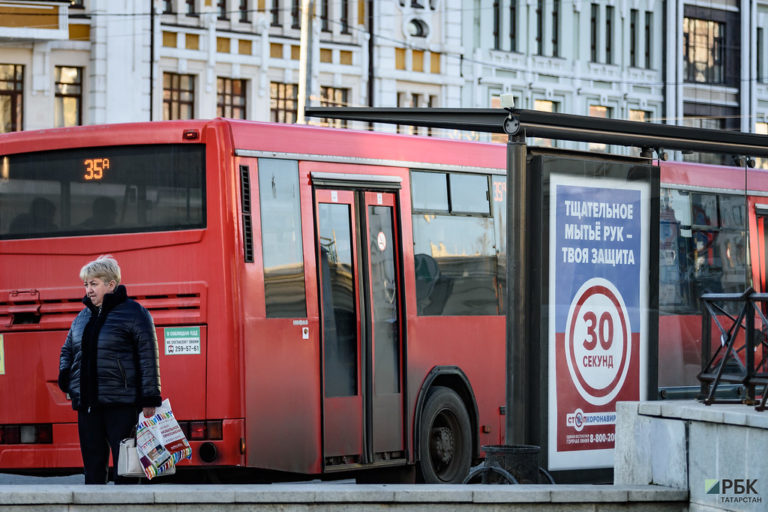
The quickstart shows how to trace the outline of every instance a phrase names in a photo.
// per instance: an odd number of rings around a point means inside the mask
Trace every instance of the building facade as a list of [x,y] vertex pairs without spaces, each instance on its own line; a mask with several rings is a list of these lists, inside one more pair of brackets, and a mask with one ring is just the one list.
[[[494,107],[501,94],[512,94],[520,108],[624,119],[768,133],[768,42],[768,0],[714,0],[704,3],[681,0],[592,0],[586,3],[557,0],[312,0],[314,8],[306,57],[308,103],[315,105],[447,107]],[[293,123],[297,120],[301,71],[301,0],[0,0],[0,131],[27,130],[59,126],[168,119],[228,117]],[[556,141],[537,141],[568,148],[628,152],[621,148]],[[428,133],[426,129],[377,125],[376,130]],[[443,136],[488,139],[486,134],[438,133]]]

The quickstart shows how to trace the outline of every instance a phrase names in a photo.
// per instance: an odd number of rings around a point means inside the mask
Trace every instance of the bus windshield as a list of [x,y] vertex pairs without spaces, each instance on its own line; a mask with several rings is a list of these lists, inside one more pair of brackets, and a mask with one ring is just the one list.
[[0,156],[0,239],[16,239],[177,230],[205,227],[205,150],[202,144],[157,145],[83,148]]

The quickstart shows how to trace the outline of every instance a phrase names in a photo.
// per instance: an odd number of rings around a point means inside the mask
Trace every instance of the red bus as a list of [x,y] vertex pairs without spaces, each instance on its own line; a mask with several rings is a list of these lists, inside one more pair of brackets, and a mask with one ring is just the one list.
[[0,384],[0,469],[75,468],[81,465],[75,416],[65,395],[57,389],[58,353],[84,294],[76,276],[81,266],[100,254],[112,254],[120,263],[128,293],[151,311],[157,328],[163,396],[168,397],[193,446],[192,466],[249,467],[308,474],[418,464],[426,482],[461,482],[482,445],[502,443],[504,392],[504,212],[505,149],[501,146],[273,124],[217,120],[84,127],[7,134],[0,137],[0,345],[4,353]]
[[[506,148],[502,145],[219,119],[84,127],[0,134],[0,471],[81,468],[75,412],[57,385],[59,351],[84,294],[76,274],[84,263],[101,254],[112,254],[120,263],[128,293],[150,310],[156,323],[163,389],[193,446],[192,468],[252,468],[314,474],[416,465],[426,482],[461,482],[484,445],[503,444],[505,392]],[[754,263],[760,261],[753,241],[763,239],[761,218],[754,215],[768,186],[760,170],[745,196],[744,170],[662,162],[660,270],[660,386],[697,385],[692,367],[700,363],[700,319],[697,298],[701,291],[742,291],[749,280],[745,218],[749,210]],[[709,218],[694,216],[702,208]]]
[[[660,389],[692,397],[696,395],[692,387],[698,385],[697,375],[701,370],[702,307],[699,298],[703,293],[742,293],[750,286],[759,292],[766,292],[766,217],[768,213],[768,171],[762,169],[677,162],[661,162],[659,284],[659,353],[658,382]],[[713,327],[713,346],[719,346],[719,331]],[[675,389],[689,387],[688,391]]]

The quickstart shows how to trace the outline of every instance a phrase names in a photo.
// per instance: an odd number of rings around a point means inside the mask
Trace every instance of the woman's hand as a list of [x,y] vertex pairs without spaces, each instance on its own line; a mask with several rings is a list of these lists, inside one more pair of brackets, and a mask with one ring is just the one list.
[[148,418],[152,417],[155,413],[155,407],[144,407],[143,409],[143,413],[144,417]]

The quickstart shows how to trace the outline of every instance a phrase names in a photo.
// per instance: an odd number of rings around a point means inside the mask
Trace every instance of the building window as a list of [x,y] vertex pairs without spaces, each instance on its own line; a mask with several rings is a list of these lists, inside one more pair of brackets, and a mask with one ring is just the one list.
[[82,124],[82,68],[78,67],[71,67],[55,66],[55,127],[77,126]]
[[[755,134],[768,135],[768,122],[755,122]],[[759,157],[755,159],[755,167],[761,169],[768,169],[768,158]]]
[[639,122],[650,122],[650,114],[648,111],[635,109],[629,109],[629,120]]
[[246,119],[246,104],[245,87],[246,81],[242,79],[232,79],[219,77],[217,80],[217,116],[238,119]]
[[764,51],[763,53],[764,36],[764,32],[763,28],[757,28],[757,46],[756,51],[757,73],[757,82],[765,82],[765,67],[763,61]]
[[598,38],[597,31],[597,23],[599,12],[599,5],[592,2],[591,6],[590,29],[590,62],[597,62],[598,60],[597,42]]
[[536,55],[543,55],[543,16],[544,0],[537,0],[536,17]]
[[510,51],[517,51],[517,33],[516,29],[517,25],[517,17],[516,0],[512,0],[510,7]]
[[350,32],[349,2],[349,0],[341,0],[340,22],[341,28],[340,30],[342,34],[349,34]]
[[500,44],[500,31],[501,19],[500,4],[499,0],[495,0],[493,4],[493,27],[494,49],[498,50],[501,49]]
[[239,21],[243,23],[248,23],[250,20],[248,4],[248,0],[240,0],[239,5]]
[[[349,89],[343,88],[338,88],[321,86],[321,95],[320,106],[325,107],[348,107]],[[347,121],[339,119],[329,119],[328,118],[320,120],[323,126],[329,126],[339,128],[347,128]]]
[[724,83],[725,59],[725,24],[709,20],[689,18],[687,16],[684,20],[684,77],[687,82],[718,84]]
[[652,55],[652,35],[653,13],[649,12],[645,12],[645,42],[644,46],[645,68],[647,69],[651,69]]
[[297,118],[298,85],[275,82],[270,82],[270,98],[271,122],[290,123],[295,123]]
[[559,22],[560,4],[560,0],[553,0],[552,23],[552,56],[556,58],[559,54]]
[[271,5],[270,12],[271,22],[271,26],[280,26],[280,0],[272,0]]
[[[683,125],[691,127],[718,130],[740,131],[740,120],[738,107],[689,102],[685,102],[683,109],[684,114]],[[683,161],[725,165],[732,164],[731,156],[713,153],[695,152],[683,155]]]
[[321,0],[320,5],[320,13],[321,27],[321,31],[326,32],[331,32],[329,20],[329,16],[330,0]]
[[173,13],[173,0],[164,0],[162,4],[163,6],[163,14],[169,14]]
[[[638,109],[629,109],[629,120],[637,122],[651,122],[651,113],[647,111]],[[636,157],[640,157],[641,153],[641,148],[637,147],[630,147],[630,155]]]
[[227,1],[225,0],[218,0],[217,3],[218,19],[221,20],[227,20],[228,18],[228,14]]
[[[611,118],[611,108],[606,106],[598,105],[589,105],[589,116],[603,118]],[[609,151],[609,146],[605,144],[601,143],[590,143],[588,147],[590,151],[607,152]]]
[[300,28],[301,21],[301,17],[300,0],[292,0],[291,7],[291,18],[292,22],[291,24],[291,28],[298,29]]
[[21,131],[23,127],[23,66],[16,64],[0,64],[0,133],[4,133],[16,131]]
[[186,14],[189,16],[197,16],[196,4],[196,0],[186,0]]
[[615,10],[613,6],[606,6],[606,21],[605,28],[606,26],[605,41],[605,62],[609,64],[613,63],[612,47],[613,45],[613,32],[614,14]]
[[[438,105],[438,99],[436,95],[429,95],[427,101],[427,107],[430,108],[436,108]],[[435,135],[434,129],[431,127],[427,127],[427,131],[426,135],[431,137]]]
[[637,52],[638,32],[638,25],[639,11],[636,9],[630,9],[630,34],[629,38],[630,54],[630,67],[638,67],[638,56]]
[[[555,113],[559,110],[557,102],[549,100],[545,100],[536,99],[534,102],[534,110],[538,111]],[[551,139],[534,138],[532,144],[537,146],[544,147],[554,147],[553,140]]]
[[166,72],[163,75],[163,120],[192,119],[194,115],[194,101],[195,97],[194,82],[194,76]]

